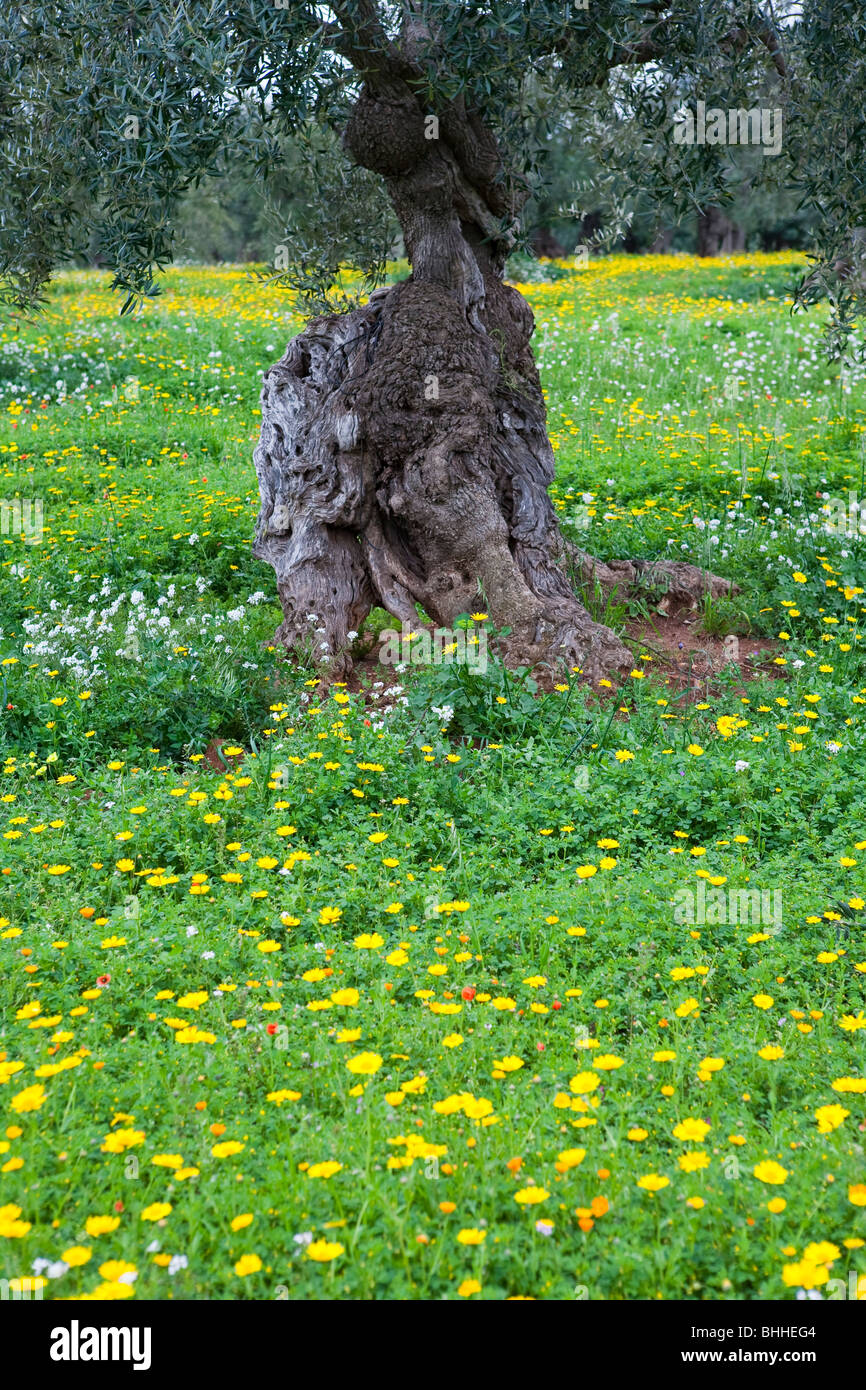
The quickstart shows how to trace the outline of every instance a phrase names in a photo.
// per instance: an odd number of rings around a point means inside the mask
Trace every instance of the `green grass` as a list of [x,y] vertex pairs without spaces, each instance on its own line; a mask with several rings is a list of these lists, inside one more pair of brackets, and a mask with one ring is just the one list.
[[[606,705],[570,678],[541,695],[526,672],[411,667],[359,696],[335,688],[317,704],[315,677],[267,645],[279,618],[272,573],[249,555],[258,492],[251,460],[260,374],[299,326],[288,302],[231,271],[175,271],[143,317],[121,321],[99,275],[61,276],[45,317],[0,335],[0,496],[42,501],[46,530],[40,545],[6,533],[0,583],[3,774],[0,862],[0,1104],[0,1278],[47,1277],[45,1297],[244,1298],[795,1298],[796,1290],[866,1273],[863,856],[866,851],[862,540],[826,534],[821,496],[863,495],[864,369],[840,373],[821,358],[821,318],[792,317],[786,293],[800,262],[783,254],[700,263],[685,257],[618,258],[528,285],[559,468],[553,495],[563,526],[600,557],[677,555],[736,578],[743,592],[704,613],[710,632],[777,638],[776,677],[741,686],[734,666],[695,704],[667,684],[659,654],[635,644],[635,673]],[[768,921],[716,921],[715,905],[741,889],[767,893]],[[683,892],[704,885],[709,921],[686,921]],[[216,773],[201,755],[216,735],[238,749]],[[371,1053],[369,1074],[348,1065]]]

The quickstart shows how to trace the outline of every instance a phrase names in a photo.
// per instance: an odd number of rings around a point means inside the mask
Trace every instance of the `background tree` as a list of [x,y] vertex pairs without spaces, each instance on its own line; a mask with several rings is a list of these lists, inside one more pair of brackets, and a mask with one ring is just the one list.
[[[816,217],[815,268],[799,289],[803,302],[830,295],[830,348],[839,353],[862,300],[851,265],[860,248],[852,230],[866,221],[863,53],[866,19],[860,0],[809,0],[789,13],[766,0],[591,0],[587,8],[544,0],[332,0],[329,5],[248,0],[221,3],[73,0],[58,4],[21,0],[4,22],[0,100],[0,266],[10,304],[33,304],[54,268],[94,234],[128,310],[157,290],[153,274],[173,255],[173,214],[184,191],[241,160],[269,190],[284,176],[284,140],[316,160],[314,130],[339,134],[349,165],[385,194],[401,229],[412,272],[410,279],[314,320],[264,376],[262,434],[255,454],[261,497],[254,552],[273,566],[285,616],[277,635],[289,648],[305,642],[311,612],[324,630],[320,656],[337,672],[347,670],[349,637],[376,603],[411,624],[419,606],[439,625],[481,605],[508,635],[510,659],[566,661],[598,674],[631,662],[615,633],[592,621],[574,594],[574,577],[597,578],[603,585],[663,582],[684,598],[726,589],[726,582],[684,565],[642,558],[603,566],[563,540],[547,494],[554,470],[541,389],[531,350],[532,313],[503,275],[544,150],[538,131],[553,100],[587,128],[604,113],[631,137],[611,144],[601,192],[616,206],[640,194],[677,215],[731,201],[731,159],[725,146],[673,144],[672,117],[684,106],[749,107],[756,96],[785,111],[785,177]],[[317,298],[348,258],[381,279],[385,218],[362,216],[338,239],[332,189],[324,189],[321,239],[278,272]]]
[[[309,159],[295,140],[281,140],[280,160],[285,169],[280,190],[266,189],[237,161],[218,178],[208,177],[181,197],[174,219],[175,258],[195,262],[272,262],[277,244],[313,246],[316,239],[346,244],[346,219],[357,222],[366,209],[358,203],[357,190],[341,186],[354,171],[348,166],[338,138],[319,127],[310,130],[317,138],[318,160]],[[537,136],[542,158],[521,218],[529,255],[518,248],[508,262],[507,277],[522,280],[547,273],[532,264],[533,258],[572,255],[580,245],[597,253],[611,248],[634,252],[678,250],[693,252],[699,249],[698,213],[675,219],[674,213],[640,191],[612,219],[609,229],[595,200],[609,141],[634,137],[621,121],[598,114],[601,138],[587,121],[577,122],[559,107],[547,113]],[[810,245],[812,220],[794,190],[755,178],[754,163],[762,164],[760,153],[738,150],[727,215],[740,231],[746,250],[777,250]],[[404,251],[400,229],[381,188],[368,179],[368,196],[378,197],[374,215],[390,219],[391,253],[399,259]],[[322,192],[328,188],[336,191],[328,206],[326,235],[322,237]],[[93,265],[100,264],[94,245],[81,261]]]

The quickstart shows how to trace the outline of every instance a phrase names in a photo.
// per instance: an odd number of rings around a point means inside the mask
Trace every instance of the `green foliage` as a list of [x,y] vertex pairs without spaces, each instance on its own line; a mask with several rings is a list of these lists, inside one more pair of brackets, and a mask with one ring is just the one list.
[[[802,263],[793,255],[699,263],[688,257],[612,258],[529,287],[559,469],[551,500],[591,553],[702,556],[743,584],[740,621],[776,639],[757,664],[746,636],[725,673],[695,690],[676,666],[659,613],[634,644],[636,673],[601,698],[565,672],[552,690],[536,673],[414,665],[321,690],[315,677],[264,647],[279,620],[271,573],[248,553],[257,496],[250,458],[261,370],[299,325],[288,296],[265,297],[241,270],[171,271],[158,301],[122,320],[97,273],[62,275],[41,322],[6,331],[17,365],[1,396],[0,493],[45,499],[45,534],[38,545],[5,533],[0,548],[0,777],[0,1007],[5,1027],[2,1278],[51,1260],[45,1297],[123,1296],[120,1260],[137,1271],[136,1299],[421,1298],[795,1299],[813,1243],[830,1242],[816,1278],[866,1275],[861,1238],[864,984],[862,928],[864,819],[863,539],[825,533],[822,496],[862,492],[862,368],[825,387],[820,314],[792,319],[784,289]],[[723,892],[781,894],[781,920],[682,921],[683,890],[696,908],[701,871]],[[815,1113],[836,1103],[849,1113],[823,1133]],[[711,1126],[701,1142],[674,1133],[686,1118]],[[767,1161],[785,1168],[784,1182],[768,1185],[754,1170]],[[434,1106],[469,1092],[480,1105],[447,1113]],[[362,1052],[382,1060],[368,1076],[346,1065]],[[743,396],[726,400],[723,379],[737,369]],[[200,756],[212,733],[229,740],[211,760]],[[637,1183],[652,1173],[669,1180],[655,1195]],[[531,1186],[547,1194],[533,1206],[514,1199]],[[408,1153],[408,1134],[439,1152]],[[137,398],[112,389],[138,377]]]
[[[595,0],[585,9],[548,0],[475,0],[461,5],[425,0],[413,5],[411,33],[402,31],[396,7],[371,1],[334,4],[335,23],[317,5],[250,0],[228,12],[215,0],[188,0],[169,6],[143,0],[107,8],[96,0],[20,0],[8,17],[0,51],[0,273],[8,305],[21,308],[36,303],[54,268],[91,249],[111,268],[126,311],[155,293],[154,273],[176,254],[178,201],[202,180],[243,165],[269,200],[303,167],[287,230],[295,244],[280,271],[321,308],[328,276],[344,264],[378,277],[392,228],[381,192],[336,155],[335,143],[366,76],[379,72],[415,91],[422,109],[443,115],[460,102],[499,139],[506,204],[517,207],[520,191],[539,186],[552,132],[568,111],[587,158],[586,206],[605,209],[605,235],[617,236],[633,218],[684,217],[711,205],[729,205],[744,181],[796,193],[814,226],[814,274],[798,290],[805,303],[828,295],[834,311],[828,327],[830,350],[840,354],[863,302],[859,228],[866,224],[866,138],[862,125],[864,12],[859,0],[784,6],[778,30],[772,7],[761,0],[731,0],[715,7]],[[779,158],[708,144],[674,144],[673,117],[699,100],[724,109],[762,106],[783,111],[785,137]]]
[[280,147],[280,161],[268,187],[268,217],[280,240],[267,254],[273,268],[260,273],[264,284],[292,292],[299,311],[307,315],[347,311],[386,279],[388,258],[399,237],[399,228],[380,181],[364,169],[350,163],[335,132],[308,121],[294,130],[291,142],[284,141]]

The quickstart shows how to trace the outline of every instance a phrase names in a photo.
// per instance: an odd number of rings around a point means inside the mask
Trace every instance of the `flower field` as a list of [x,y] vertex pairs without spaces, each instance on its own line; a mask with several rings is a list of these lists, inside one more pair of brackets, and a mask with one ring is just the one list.
[[[612,257],[586,268],[554,262],[527,285],[559,474],[552,495],[564,530],[598,557],[665,556],[707,565],[741,586],[698,616],[728,663],[692,679],[675,665],[658,595],[606,610],[633,643],[635,669],[621,688],[591,691],[573,671],[548,691],[522,671],[362,664],[360,680],[326,689],[269,643],[280,617],[271,570],[251,558],[260,377],[301,325],[289,302],[234,269],[174,269],[142,315],[125,319],[98,272],[61,274],[41,318],[0,329],[0,748],[0,1279],[40,1281],[45,1299],[782,1299],[866,1296],[866,569],[856,507],[866,504],[866,367],[827,364],[821,314],[791,316],[789,292],[802,258],[783,252],[700,262],[685,256]],[[854,526],[827,529],[838,498]],[[467,631],[490,627],[480,599]]]

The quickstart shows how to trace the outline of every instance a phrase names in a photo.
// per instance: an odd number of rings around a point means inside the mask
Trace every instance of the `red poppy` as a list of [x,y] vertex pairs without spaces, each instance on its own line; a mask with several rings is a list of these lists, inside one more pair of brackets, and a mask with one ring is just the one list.
[[111,979],[110,973],[99,977],[98,977],[96,982],[98,987],[104,987],[110,983]]
[[476,988],[472,986],[465,986],[461,991],[461,996],[465,1001],[470,1002],[474,999],[476,992]]
[[271,1023],[266,1026],[266,1032],[270,1037],[276,1034],[278,1025],[274,1023]]

